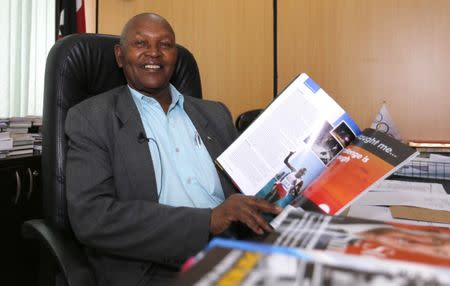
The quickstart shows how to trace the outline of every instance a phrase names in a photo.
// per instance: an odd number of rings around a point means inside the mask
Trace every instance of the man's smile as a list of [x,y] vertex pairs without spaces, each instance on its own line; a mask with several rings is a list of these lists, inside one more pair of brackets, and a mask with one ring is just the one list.
[[144,67],[145,70],[150,70],[148,71],[154,70],[158,70],[162,69],[162,65],[156,64],[145,64]]

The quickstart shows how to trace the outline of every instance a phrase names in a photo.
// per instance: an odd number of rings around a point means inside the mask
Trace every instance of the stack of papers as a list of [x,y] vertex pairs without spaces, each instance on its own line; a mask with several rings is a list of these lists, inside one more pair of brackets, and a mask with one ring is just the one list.
[[390,180],[385,180],[376,185],[353,204],[349,209],[348,216],[381,220],[386,221],[392,221],[412,223],[417,224],[450,227],[450,196],[445,190],[441,184],[433,183],[413,182]]

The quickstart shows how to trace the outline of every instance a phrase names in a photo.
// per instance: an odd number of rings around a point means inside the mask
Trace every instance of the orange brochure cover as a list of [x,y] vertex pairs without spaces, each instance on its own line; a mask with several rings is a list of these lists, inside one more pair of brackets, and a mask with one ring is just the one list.
[[[374,183],[387,177],[417,155],[415,150],[386,134],[372,129],[366,129],[330,163],[327,169],[308,186],[302,194],[292,205],[308,210],[320,210],[325,213],[333,215],[338,214],[342,211],[350,204],[370,188]],[[315,205],[317,208],[310,208]]]

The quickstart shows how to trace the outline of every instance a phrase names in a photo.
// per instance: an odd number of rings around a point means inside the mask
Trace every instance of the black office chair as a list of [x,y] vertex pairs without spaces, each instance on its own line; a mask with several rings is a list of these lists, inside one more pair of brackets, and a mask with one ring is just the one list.
[[[90,34],[74,34],[59,40],[53,47],[48,55],[45,75],[43,126],[42,179],[44,210],[44,219],[26,221],[22,229],[24,237],[40,240],[42,247],[41,256],[40,285],[52,285],[87,286],[96,284],[94,276],[82,247],[76,239],[71,229],[67,213],[65,182],[65,167],[67,144],[64,129],[66,115],[69,108],[85,99],[118,86],[126,83],[122,70],[116,65],[113,49],[114,45],[119,42],[119,37],[110,35]],[[183,95],[202,98],[200,77],[197,64],[192,54],[182,46],[177,45],[178,55],[176,66],[171,82]]]
[[235,126],[239,133],[242,133],[259,115],[263,110],[264,109],[251,109],[253,110],[249,110],[242,113],[237,117],[235,122]]

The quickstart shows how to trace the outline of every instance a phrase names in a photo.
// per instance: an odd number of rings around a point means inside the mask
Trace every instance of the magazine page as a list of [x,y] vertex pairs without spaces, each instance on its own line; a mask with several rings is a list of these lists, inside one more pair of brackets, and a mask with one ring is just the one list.
[[384,133],[369,128],[366,129],[329,164],[327,169],[298,196],[292,204],[305,210],[319,210],[325,213],[333,215],[342,212],[345,208],[369,189],[375,183],[387,177],[416,156],[419,153],[414,149]]
[[241,135],[233,144],[219,156],[216,162],[228,175],[241,192],[248,195],[256,195],[283,206],[287,204],[316,177],[320,174],[339,152],[360,134],[360,130],[356,124],[344,110],[322,89],[307,74],[301,74],[277,97]]
[[450,281],[450,275],[447,269],[415,264],[384,260],[372,257],[364,257],[334,252],[312,251],[230,240],[219,239],[211,242],[210,249],[203,258],[185,273],[181,275],[175,285],[271,285],[356,285],[415,285],[447,285]]
[[389,260],[431,265],[437,269],[444,269],[450,274],[450,230],[445,228],[394,223],[340,216],[330,216],[312,212],[305,212],[298,208],[288,207],[276,219],[275,231],[266,238],[264,242],[275,245],[309,250],[328,251],[361,256],[369,256]]

